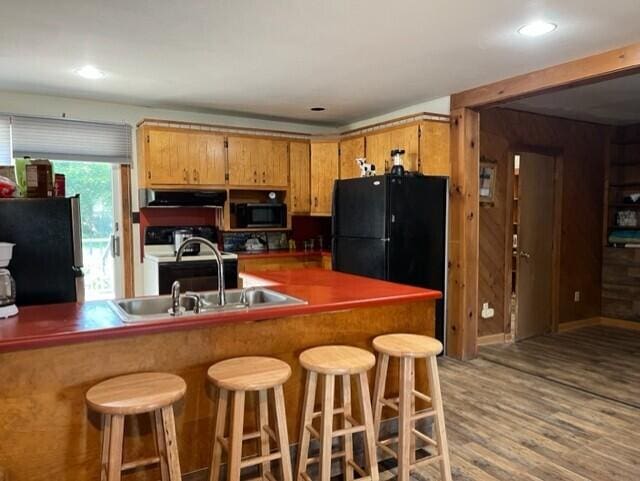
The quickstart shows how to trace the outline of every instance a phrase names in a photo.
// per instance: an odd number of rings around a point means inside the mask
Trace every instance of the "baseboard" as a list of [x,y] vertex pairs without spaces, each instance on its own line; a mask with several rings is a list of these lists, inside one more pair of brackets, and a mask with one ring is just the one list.
[[583,319],[561,323],[558,326],[558,332],[563,332],[580,328],[585,327],[599,325],[601,324],[601,317],[593,317],[591,318]]
[[595,317],[591,318],[567,322],[559,324],[558,332],[563,332],[580,328],[599,325],[614,327],[632,330],[640,330],[640,322],[604,317]]
[[482,336],[477,339],[478,346],[482,346],[486,345],[506,343],[506,337],[504,333],[499,333],[490,335]]
[[640,322],[636,321],[625,320],[605,317],[601,317],[600,320],[601,325],[603,325],[611,327],[615,327],[632,330],[640,330]]

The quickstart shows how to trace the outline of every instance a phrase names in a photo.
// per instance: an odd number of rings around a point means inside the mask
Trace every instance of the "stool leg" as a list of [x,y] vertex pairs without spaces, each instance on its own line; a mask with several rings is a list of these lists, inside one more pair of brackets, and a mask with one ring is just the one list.
[[334,406],[335,384],[335,376],[325,373],[322,388],[322,406],[320,440],[320,481],[330,481],[331,475],[332,436],[333,430],[333,416]]
[[399,397],[398,436],[398,462],[397,473],[398,481],[409,481],[411,460],[410,451],[411,444],[410,439],[412,435],[411,430],[411,400],[412,396],[411,387],[411,359],[407,357],[400,357]]
[[365,427],[364,438],[364,445],[366,462],[368,467],[371,481],[379,481],[378,464],[376,450],[376,441],[374,431],[372,409],[370,401],[370,393],[367,372],[358,374],[357,381],[361,415],[363,419],[363,423]]
[[108,459],[108,481],[121,481],[122,456],[124,437],[124,415],[113,415],[111,418],[111,422]]
[[290,451],[287,427],[284,397],[282,384],[274,388],[274,393],[275,409],[277,428],[277,433],[279,448],[281,453],[282,477],[282,481],[292,481],[292,468],[290,456]]
[[[269,418],[268,397],[266,389],[258,392],[258,430],[260,434],[260,451],[262,456],[268,456],[270,452],[269,436],[264,427],[269,425]],[[270,467],[271,463],[267,461],[261,464],[261,474],[263,479],[265,479],[266,474],[271,471]]]
[[[344,417],[343,428],[351,428],[352,424],[347,418],[352,416],[351,393],[351,382],[349,374],[341,376],[342,398],[342,402],[344,410]],[[344,436],[344,442],[345,460],[344,465],[345,481],[353,481],[354,475],[354,471],[349,461],[354,461],[353,450],[353,434],[348,434]]]
[[164,428],[162,422],[162,415],[161,410],[156,410],[151,414],[152,418],[152,424],[158,456],[160,459],[161,481],[170,481],[169,475],[166,446],[164,434]]
[[111,415],[106,414],[102,416],[102,427],[103,429],[102,434],[101,457],[101,481],[108,481],[108,474],[109,452],[111,433]]
[[307,371],[307,375],[305,393],[303,404],[302,418],[300,428],[300,435],[298,439],[299,443],[298,448],[298,455],[295,479],[298,481],[302,480],[302,474],[306,473],[310,435],[309,431],[305,427],[312,423],[312,417],[315,405],[315,400],[317,380],[317,373],[311,371]]
[[164,435],[164,440],[167,456],[167,462],[170,481],[181,481],[181,472],[180,467],[174,415],[172,406],[162,408],[161,412]]
[[241,462],[244,415],[245,391],[234,391],[232,394],[232,404],[229,449],[228,456],[227,477],[228,481],[239,481],[241,472],[240,466]]
[[452,481],[448,444],[446,435],[445,424],[442,400],[438,373],[437,360],[436,356],[432,356],[427,359],[428,378],[429,382],[432,405],[436,415],[434,419],[435,424],[434,428],[436,433],[436,441],[438,445],[438,453],[441,457],[440,462],[441,474],[443,481]]
[[214,432],[213,437],[213,449],[212,462],[210,470],[210,481],[219,481],[222,455],[222,444],[219,438],[223,438],[225,434],[226,421],[228,398],[228,391],[224,389],[218,389],[218,399]]
[[[416,383],[415,382],[415,358],[410,358],[410,404],[410,416],[413,417],[416,412],[416,399],[413,393],[415,390]],[[416,438],[413,434],[416,425],[416,421],[410,421],[410,461],[411,465],[415,465],[416,461]]]
[[376,375],[373,394],[374,418],[374,424],[375,438],[376,444],[379,439],[381,424],[381,419],[383,406],[379,399],[384,399],[389,359],[388,355],[381,353],[380,352],[376,369]]

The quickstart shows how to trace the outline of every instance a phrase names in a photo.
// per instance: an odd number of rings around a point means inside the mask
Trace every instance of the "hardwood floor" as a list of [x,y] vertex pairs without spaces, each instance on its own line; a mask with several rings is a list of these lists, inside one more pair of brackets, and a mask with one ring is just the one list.
[[[640,481],[640,408],[638,404],[640,383],[640,332],[599,326],[533,339],[514,345],[482,347],[480,358],[470,362],[461,362],[446,358],[439,361],[454,481]],[[440,479],[433,467],[414,473],[414,479],[423,481]],[[392,479],[396,474],[394,468],[383,473],[382,480]]]

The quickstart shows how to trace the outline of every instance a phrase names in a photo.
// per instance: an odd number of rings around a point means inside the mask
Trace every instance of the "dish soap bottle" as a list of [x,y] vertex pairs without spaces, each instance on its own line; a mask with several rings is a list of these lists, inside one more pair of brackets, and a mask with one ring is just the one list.
[[404,176],[403,157],[405,153],[405,149],[395,149],[391,151],[391,156],[393,161],[393,165],[391,169],[391,175],[396,176]]

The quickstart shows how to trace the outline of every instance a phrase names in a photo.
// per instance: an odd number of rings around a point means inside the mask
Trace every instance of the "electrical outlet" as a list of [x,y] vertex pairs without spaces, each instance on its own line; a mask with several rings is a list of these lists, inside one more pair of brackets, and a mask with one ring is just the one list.
[[495,314],[495,310],[493,308],[489,308],[489,303],[483,303],[482,312],[481,310],[481,315],[483,319],[493,318]]
[[574,294],[574,302],[580,302],[581,298],[581,294],[580,291],[575,291]]

